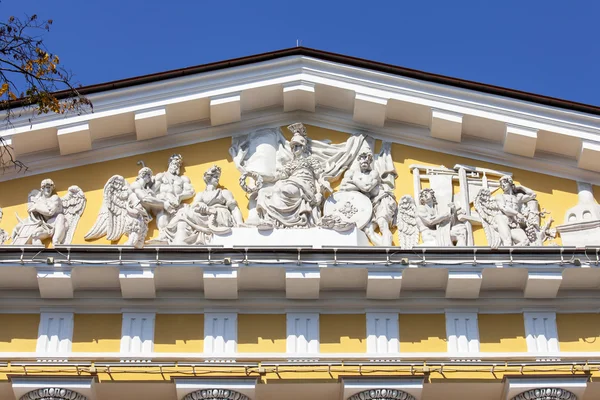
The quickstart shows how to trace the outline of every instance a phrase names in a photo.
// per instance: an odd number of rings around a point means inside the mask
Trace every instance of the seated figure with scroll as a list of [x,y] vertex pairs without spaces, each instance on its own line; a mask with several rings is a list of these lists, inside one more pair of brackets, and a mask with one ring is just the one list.
[[[369,220],[363,229],[368,238],[374,245],[383,246],[392,246],[392,234],[390,229],[394,224],[397,211],[397,206],[395,197],[392,191],[386,189],[382,182],[379,172],[373,168],[373,154],[369,151],[362,151],[357,158],[358,168],[350,168],[345,174],[339,188],[339,192],[358,192],[368,197],[372,206],[372,213],[368,217]],[[379,234],[375,233],[377,228],[379,229]]]
[[171,220],[164,230],[170,245],[205,245],[211,242],[213,234],[225,234],[230,232],[232,227],[237,227],[243,225],[243,217],[236,201],[230,191],[219,187],[219,182],[221,174],[221,168],[215,165],[204,173],[204,180],[206,184],[206,189],[196,195],[191,205],[184,205]]
[[317,158],[312,156],[307,140],[305,127],[299,123],[287,127],[294,133],[290,143],[293,158],[276,171],[276,182],[271,186],[262,188],[258,192],[256,208],[261,221],[259,227],[290,228],[307,228],[315,226],[320,218],[320,209],[323,198],[322,191],[330,190],[329,185],[321,176],[324,167]]

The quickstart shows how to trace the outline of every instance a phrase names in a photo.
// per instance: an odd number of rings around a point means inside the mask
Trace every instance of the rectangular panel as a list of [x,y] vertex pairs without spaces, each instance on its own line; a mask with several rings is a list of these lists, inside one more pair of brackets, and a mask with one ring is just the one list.
[[550,352],[559,352],[557,329],[556,322],[556,314],[553,312],[526,312],[524,315],[527,346],[529,352],[545,353]]
[[448,352],[453,353],[460,353],[479,352],[479,338],[477,317],[477,313],[446,313],[446,328],[448,344]]
[[146,353],[151,353],[153,349],[155,313],[124,313],[123,315],[121,345],[121,353],[129,353],[133,354]]
[[286,347],[287,353],[296,354],[314,354],[319,352],[319,313],[287,313],[287,336]]
[[41,313],[38,335],[38,340],[36,350],[39,353],[69,353],[71,349],[73,330],[73,313]]
[[367,313],[367,353],[375,353],[379,354],[394,353],[399,352],[399,336],[398,313]]
[[204,332],[204,352],[210,354],[232,354],[237,352],[237,313],[205,313]]

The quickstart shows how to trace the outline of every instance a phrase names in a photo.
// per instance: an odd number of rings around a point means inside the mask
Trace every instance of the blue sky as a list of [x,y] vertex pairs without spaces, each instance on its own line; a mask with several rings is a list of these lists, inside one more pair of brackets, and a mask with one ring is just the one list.
[[3,0],[0,4],[1,18],[28,13],[55,20],[52,30],[45,36],[49,49],[60,56],[62,63],[75,73],[77,81],[86,85],[265,52],[295,46],[298,38],[304,46],[407,67],[600,106],[600,78],[599,1],[512,0],[426,1],[293,1],[174,0],[161,2],[150,0],[55,0]]

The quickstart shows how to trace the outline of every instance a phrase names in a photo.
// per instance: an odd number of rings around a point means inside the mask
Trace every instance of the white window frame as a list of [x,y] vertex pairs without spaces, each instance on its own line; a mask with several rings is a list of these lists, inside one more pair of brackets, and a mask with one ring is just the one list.
[[[40,320],[38,332],[38,338],[36,348],[36,352],[40,354],[63,354],[70,353],[72,349],[73,325],[74,314],[67,312],[42,312],[40,315]],[[64,321],[55,334],[51,334],[51,330],[56,327],[56,321]]]
[[[480,346],[478,324],[478,316],[476,312],[446,312],[446,333],[448,346],[447,351],[452,354],[477,353],[480,351]],[[462,325],[464,326],[457,326],[457,323]]]
[[[528,351],[534,353],[555,353],[559,352],[559,344],[557,331],[556,316],[556,312],[524,312],[525,332]],[[540,330],[540,320],[545,331]]]
[[386,354],[399,352],[399,313],[374,312],[366,312],[367,336],[367,354]]
[[[148,313],[126,312],[122,314],[122,329],[120,347],[121,354],[141,354],[152,353],[154,349],[155,314],[156,313]],[[131,332],[131,326],[134,319],[142,320],[146,319],[148,322],[141,327],[141,331],[138,336],[135,332]],[[140,351],[133,351],[132,348],[135,345],[139,345]],[[139,344],[134,343],[136,336]]]
[[[286,345],[286,352],[289,354],[295,354],[299,355],[306,354],[317,354],[320,350],[320,342],[319,313],[286,313],[286,332],[287,336]],[[304,324],[306,333],[302,332],[298,329],[299,324]],[[307,350],[303,352],[302,347]]]
[[237,313],[217,313],[209,312],[204,314],[204,353],[209,354],[233,354],[237,352],[237,338],[238,322]]

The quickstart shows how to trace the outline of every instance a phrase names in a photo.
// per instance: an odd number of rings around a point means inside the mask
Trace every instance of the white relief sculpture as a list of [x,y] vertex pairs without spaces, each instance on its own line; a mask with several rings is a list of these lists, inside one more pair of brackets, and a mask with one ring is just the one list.
[[206,184],[206,189],[195,196],[192,204],[182,206],[165,228],[164,231],[168,239],[168,243],[172,245],[179,245],[210,244],[213,234],[224,234],[230,232],[232,227],[243,226],[242,214],[235,199],[230,191],[219,187],[219,182],[222,170],[216,165],[204,172],[204,180]]
[[[385,167],[378,169],[374,164],[374,158],[371,150],[363,151],[358,155],[356,166],[351,167],[344,175],[338,191],[328,199],[325,208],[325,215],[336,213],[341,214],[348,221],[356,222],[374,245],[383,246],[392,246],[392,238],[391,228],[395,225],[397,210],[396,200],[393,191],[396,174],[391,161],[391,143],[384,143],[378,158]],[[355,206],[365,202],[355,196],[349,197],[348,193],[357,193],[367,198],[371,205],[370,214]],[[357,215],[360,209],[363,215]],[[385,168],[388,163],[392,167]],[[391,179],[385,180],[390,175]]]
[[331,190],[328,182],[322,179],[323,165],[317,158],[312,156],[308,143],[304,126],[300,124],[293,124],[288,127],[293,133],[290,145],[293,156],[292,160],[285,163],[282,168],[276,171],[276,181],[274,185],[259,191],[257,199],[257,211],[262,225],[272,226],[276,228],[309,227],[315,226],[321,216],[320,208],[323,198],[323,192]]
[[[0,228],[0,245],[4,244],[8,238],[9,237],[7,232],[3,229]],[[0,207],[0,222],[2,221],[3,217],[3,211]]]
[[118,240],[124,235],[129,238],[125,244],[139,248],[143,247],[148,230],[148,224],[152,218],[147,208],[160,202],[155,196],[152,190],[153,176],[150,168],[144,167],[139,172],[135,182],[130,185],[121,175],[115,175],[110,178],[105,185],[103,195],[103,203],[95,224],[85,236],[85,240],[93,240],[106,236],[108,240],[113,241]]
[[417,221],[422,241],[424,246],[467,246],[467,228],[465,224],[467,217],[464,211],[453,203],[449,203],[445,212],[440,212],[434,190],[429,188],[421,190],[419,197],[419,205],[417,208]]
[[[246,225],[262,228],[308,228],[321,226],[321,211],[323,194],[329,190],[329,183],[340,179],[345,170],[354,162],[365,140],[363,135],[350,136],[347,141],[339,144],[331,144],[325,141],[313,140],[307,135],[305,128],[300,122],[287,127],[294,135],[288,143],[279,128],[271,128],[261,129],[244,136],[233,138],[230,153],[237,168],[242,173],[241,186],[249,195],[249,211]],[[255,180],[253,185],[249,180]]]
[[488,243],[493,249],[502,246],[541,246],[546,240],[556,237],[556,231],[549,226],[554,221],[550,218],[542,227],[540,219],[548,214],[543,210],[541,212],[535,194],[531,189],[515,184],[510,176],[504,176],[499,179],[500,186],[503,192],[495,197],[492,197],[490,190],[486,188],[482,188],[477,195],[473,205],[482,221]]
[[398,204],[397,224],[397,228],[399,240],[399,244],[402,249],[411,249],[417,245],[419,241],[419,236],[420,234],[416,216],[417,212],[415,202],[412,196],[408,195],[403,195]]
[[183,161],[183,157],[179,154],[173,154],[169,159],[168,170],[164,172],[157,174],[152,189],[159,202],[150,206],[151,211],[155,214],[159,231],[159,241],[168,241],[169,234],[165,230],[182,205],[183,201],[194,197],[195,191],[189,178],[181,175],[181,169]]
[[55,193],[55,183],[50,179],[43,179],[40,190],[33,190],[28,197],[28,216],[25,220],[18,217],[19,222],[12,231],[12,244],[17,245],[31,244],[41,245],[43,240],[51,238],[53,245],[70,244],[79,220],[85,208],[86,200],[84,193],[78,186],[70,186],[66,195],[61,198]]
[[577,182],[578,192],[578,203],[566,211],[564,219],[564,223],[556,227],[561,236],[562,244],[566,246],[579,246],[596,245],[600,243],[600,206],[596,202],[593,195],[593,189],[591,184],[583,182]]

